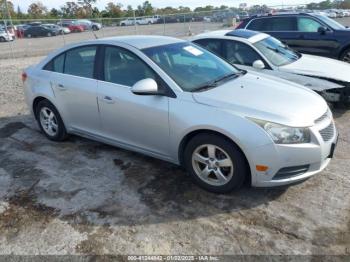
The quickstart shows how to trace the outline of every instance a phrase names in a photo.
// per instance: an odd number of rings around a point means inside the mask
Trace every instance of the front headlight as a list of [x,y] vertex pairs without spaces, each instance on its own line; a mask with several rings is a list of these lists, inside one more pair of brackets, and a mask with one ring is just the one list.
[[309,128],[299,128],[291,127],[283,125],[262,120],[250,118],[248,118],[257,124],[265,130],[276,144],[293,144],[310,143],[311,139],[310,136],[310,132]]

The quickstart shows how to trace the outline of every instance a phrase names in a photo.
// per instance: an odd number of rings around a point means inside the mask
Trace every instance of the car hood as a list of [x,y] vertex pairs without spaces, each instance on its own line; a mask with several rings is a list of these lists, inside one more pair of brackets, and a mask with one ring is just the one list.
[[313,126],[315,120],[325,113],[328,107],[324,99],[311,90],[285,80],[257,73],[250,72],[238,78],[225,83],[217,87],[206,91],[193,93],[193,99],[199,103],[231,111],[244,117],[250,117],[269,121],[295,127]]
[[346,82],[350,82],[350,75],[343,72],[350,72],[350,64],[340,61],[333,59],[316,56],[308,55],[303,54],[300,59],[290,64],[282,66],[278,69],[281,71],[295,73],[303,75],[321,77],[319,78],[337,80]]

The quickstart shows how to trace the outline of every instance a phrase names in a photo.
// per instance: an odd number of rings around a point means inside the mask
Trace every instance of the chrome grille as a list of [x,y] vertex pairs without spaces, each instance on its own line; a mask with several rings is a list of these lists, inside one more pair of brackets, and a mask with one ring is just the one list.
[[329,110],[327,110],[322,116],[315,120],[316,125],[317,124],[321,122],[326,119],[329,115]]
[[334,137],[335,129],[333,122],[331,122],[331,124],[325,128],[319,131],[324,141],[326,142],[330,140]]

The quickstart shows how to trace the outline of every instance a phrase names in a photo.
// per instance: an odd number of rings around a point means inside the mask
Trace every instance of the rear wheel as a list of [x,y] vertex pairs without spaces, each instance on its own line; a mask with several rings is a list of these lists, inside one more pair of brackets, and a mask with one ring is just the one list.
[[244,155],[234,143],[223,137],[211,134],[201,134],[192,138],[185,149],[184,158],[184,162],[187,170],[196,183],[203,188],[209,191],[217,193],[226,193],[239,188],[242,186],[248,171]]
[[47,35],[49,37],[53,36],[52,35],[51,32],[48,32]]
[[340,60],[344,61],[345,62],[350,63],[350,48],[346,49],[342,54]]
[[0,37],[0,42],[5,42],[7,40],[3,37]]
[[62,141],[66,139],[68,135],[67,134],[66,129],[59,113],[53,104],[47,100],[43,100],[37,105],[35,114],[40,128],[44,133],[48,139],[55,141]]
[[27,34],[27,37],[30,38],[33,36],[31,34]]

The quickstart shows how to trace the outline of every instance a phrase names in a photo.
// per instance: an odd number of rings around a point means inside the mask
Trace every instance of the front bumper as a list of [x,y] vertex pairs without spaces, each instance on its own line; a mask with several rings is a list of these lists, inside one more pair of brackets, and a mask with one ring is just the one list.
[[[252,186],[259,187],[270,187],[286,185],[296,183],[304,180],[320,172],[327,167],[333,155],[338,138],[338,134],[330,112],[328,117],[323,119],[314,126],[310,128],[311,134],[311,143],[303,144],[299,144],[281,145],[272,143],[250,150],[249,163],[251,168],[252,180]],[[268,167],[267,171],[256,171],[256,165],[263,165]]]

